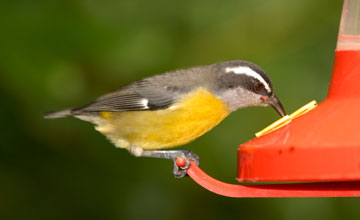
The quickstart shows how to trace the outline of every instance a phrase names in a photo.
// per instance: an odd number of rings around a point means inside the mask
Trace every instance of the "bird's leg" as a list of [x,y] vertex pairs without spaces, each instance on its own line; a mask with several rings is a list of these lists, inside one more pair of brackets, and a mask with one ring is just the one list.
[[[136,156],[143,157],[161,158],[165,159],[169,159],[173,161],[173,165],[174,165],[173,171],[174,177],[179,178],[186,176],[187,170],[189,168],[190,164],[190,159],[194,161],[198,166],[199,164],[199,157],[191,151],[189,150],[158,150],[146,151],[142,150],[140,151],[137,149],[130,149],[130,152]],[[184,158],[186,163],[184,167],[181,167],[177,165],[176,160],[180,157]]]

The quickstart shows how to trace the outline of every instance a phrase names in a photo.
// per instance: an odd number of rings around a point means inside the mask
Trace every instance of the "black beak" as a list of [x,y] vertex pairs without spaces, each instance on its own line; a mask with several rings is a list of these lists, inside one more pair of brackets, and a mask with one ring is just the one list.
[[274,96],[268,98],[265,102],[272,106],[283,118],[286,114],[285,111],[281,103],[278,98],[274,95]]

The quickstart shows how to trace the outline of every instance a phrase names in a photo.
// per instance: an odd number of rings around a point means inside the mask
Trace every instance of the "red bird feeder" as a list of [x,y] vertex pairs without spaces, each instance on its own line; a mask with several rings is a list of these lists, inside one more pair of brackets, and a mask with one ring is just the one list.
[[[238,150],[238,181],[242,183],[251,182],[260,182],[266,184],[256,185],[237,185],[224,183],[211,178],[203,172],[193,162],[188,170],[188,175],[203,187],[215,193],[232,197],[343,197],[360,196],[360,133],[358,124],[360,120],[360,91],[359,87],[360,77],[360,0],[345,0],[344,3],[332,78],[327,98],[314,109],[295,119],[290,123],[276,130],[241,145]],[[270,184],[265,182],[287,182],[283,184]],[[290,183],[295,181],[300,183]]]

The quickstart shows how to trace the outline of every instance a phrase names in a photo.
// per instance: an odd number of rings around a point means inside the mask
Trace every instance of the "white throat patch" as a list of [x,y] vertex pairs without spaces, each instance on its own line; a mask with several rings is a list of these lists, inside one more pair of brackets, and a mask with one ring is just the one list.
[[225,71],[228,72],[232,72],[236,74],[244,74],[248,76],[250,76],[260,81],[264,86],[268,93],[269,92],[270,94],[271,90],[271,89],[269,85],[263,78],[260,74],[251,69],[251,68],[243,66],[240,66],[236,67],[227,67]]

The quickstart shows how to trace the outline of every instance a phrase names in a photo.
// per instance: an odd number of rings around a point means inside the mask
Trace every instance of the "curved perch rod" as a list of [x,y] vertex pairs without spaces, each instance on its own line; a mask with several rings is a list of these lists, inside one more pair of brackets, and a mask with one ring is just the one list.
[[186,173],[197,183],[204,188],[214,193],[228,197],[245,198],[258,198],[265,197],[269,198],[273,197],[360,197],[360,181],[338,182],[295,183],[279,184],[248,185],[242,185],[230,184],[219,181],[211,177],[205,173],[191,160],[191,164]]

